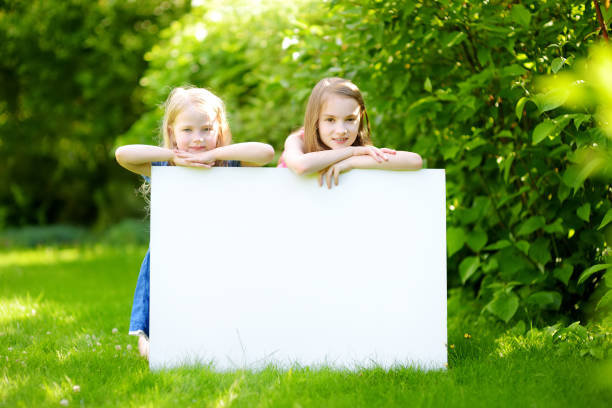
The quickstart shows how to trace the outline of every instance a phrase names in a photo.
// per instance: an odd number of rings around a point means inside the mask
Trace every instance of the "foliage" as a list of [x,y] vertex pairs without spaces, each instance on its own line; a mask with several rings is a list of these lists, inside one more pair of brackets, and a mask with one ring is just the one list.
[[[338,0],[328,5],[301,3],[296,10],[276,4],[272,22],[269,8],[241,15],[227,11],[218,14],[211,1],[193,11],[161,34],[161,40],[147,56],[152,65],[140,82],[146,87],[144,102],[151,107],[162,101],[171,86],[189,82],[213,88],[228,104],[237,140],[264,140],[281,149],[285,134],[299,125],[309,90],[324,76],[347,76],[365,92],[376,144],[420,152],[429,167],[444,167],[447,173],[449,285],[470,287],[476,295],[484,311],[506,322],[516,319],[553,320],[558,313],[571,314],[576,320],[594,312],[609,310],[610,304],[599,300],[604,294],[598,278],[606,266],[595,272],[590,266],[610,264],[611,227],[602,228],[612,217],[610,180],[582,177],[575,164],[582,152],[591,145],[610,146],[610,142],[590,111],[577,113],[564,110],[557,94],[542,91],[533,82],[538,76],[567,70],[597,39],[597,24],[591,2],[563,1],[490,2],[440,1],[432,3],[407,0],[386,2]],[[158,111],[143,116],[121,142],[152,134]],[[197,31],[208,33],[198,40]],[[604,15],[609,24],[612,11]]]
[[128,200],[116,205],[116,195],[130,197],[132,186],[120,177],[125,175],[109,157],[116,135],[123,132],[143,111],[139,100],[138,80],[146,66],[142,56],[152,45],[161,29],[189,8],[189,3],[183,0],[166,1],[162,0],[131,1],[37,0],[32,1],[10,0],[0,3],[0,154],[0,228],[6,225],[44,224],[60,222],[90,224],[97,219],[103,224],[132,213],[138,204]]
[[140,81],[144,89],[143,101],[151,110],[139,119],[126,134],[117,139],[117,145],[132,143],[158,143],[158,127],[163,113],[160,105],[173,87],[189,84],[206,87],[222,98],[226,104],[234,141],[261,140],[280,147],[288,133],[301,125],[300,121],[303,116],[303,100],[307,95],[310,84],[304,85],[303,80],[294,77],[298,63],[292,59],[287,49],[293,43],[287,35],[293,32],[293,26],[305,24],[297,18],[310,20],[325,12],[327,6],[316,6],[307,1],[286,2],[279,0],[255,3],[245,0],[235,0],[227,2],[206,1],[161,32],[159,41],[144,57],[151,65]]
[[30,226],[19,228],[8,228],[0,233],[0,248],[21,248],[56,245],[75,245],[83,243],[84,239],[89,235],[85,228],[71,225],[56,224],[51,226]]

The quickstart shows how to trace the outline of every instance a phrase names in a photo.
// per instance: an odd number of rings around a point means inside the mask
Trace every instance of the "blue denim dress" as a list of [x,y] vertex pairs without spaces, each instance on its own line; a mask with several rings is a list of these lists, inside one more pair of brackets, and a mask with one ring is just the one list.
[[[135,290],[131,315],[129,331],[129,335],[144,335],[149,336],[149,314],[150,292],[150,248],[149,248],[142,262]],[[241,167],[240,161],[226,161],[226,167]],[[168,166],[168,162],[153,162],[152,166]],[[145,177],[146,182],[150,182],[149,178]]]

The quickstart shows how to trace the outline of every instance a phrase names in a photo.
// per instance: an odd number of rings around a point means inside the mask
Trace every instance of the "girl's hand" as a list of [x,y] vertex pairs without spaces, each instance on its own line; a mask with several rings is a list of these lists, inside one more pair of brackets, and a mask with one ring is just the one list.
[[175,165],[190,167],[196,167],[211,168],[215,163],[215,159],[211,151],[207,151],[199,153],[194,153],[183,151],[178,150],[174,150],[174,161]]
[[374,146],[357,146],[352,148],[354,149],[353,154],[354,156],[361,155],[368,155],[374,158],[377,162],[388,161],[388,156],[389,154],[393,155],[397,154],[395,150],[387,148],[378,148]]
[[332,186],[332,178],[335,182],[335,185],[338,185],[339,178],[339,174],[347,171],[352,169],[351,161],[350,157],[334,164],[328,168],[321,171],[319,175],[319,186],[323,186],[323,180],[324,178],[329,190]]

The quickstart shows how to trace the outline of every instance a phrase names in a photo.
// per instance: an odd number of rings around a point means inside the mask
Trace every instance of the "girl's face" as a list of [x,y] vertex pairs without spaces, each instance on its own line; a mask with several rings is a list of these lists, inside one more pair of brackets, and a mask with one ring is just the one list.
[[177,115],[173,125],[170,126],[169,131],[175,142],[176,147],[180,150],[196,153],[200,151],[205,151],[214,149],[217,145],[217,141],[219,134],[219,126],[218,121],[212,119],[210,115],[201,109],[192,105],[189,105]]
[[330,94],[325,97],[319,116],[318,123],[319,135],[322,143],[331,149],[337,149],[351,146],[356,140],[358,133],[360,121],[360,108],[358,102],[353,98],[341,95],[334,94]]

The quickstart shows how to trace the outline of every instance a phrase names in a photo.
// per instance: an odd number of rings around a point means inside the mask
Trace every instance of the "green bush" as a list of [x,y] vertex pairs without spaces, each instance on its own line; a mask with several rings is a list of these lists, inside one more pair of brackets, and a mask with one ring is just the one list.
[[[0,226],[42,225],[56,223],[91,225],[98,221],[110,223],[139,211],[128,201],[113,194],[121,191],[126,198],[134,187],[132,180],[112,159],[112,148],[117,135],[124,132],[144,110],[139,95],[138,81],[147,65],[142,56],[154,43],[160,30],[189,9],[190,2],[183,0],[95,1],[73,0],[0,1],[0,165]],[[112,214],[106,204],[114,200],[123,200],[123,205],[115,207]],[[105,220],[97,220],[102,211]]]
[[148,221],[137,219],[126,219],[110,227],[102,232],[101,238],[98,242],[111,246],[125,247],[126,246],[144,246],[149,244],[149,225]]
[[78,245],[86,242],[89,236],[85,228],[77,226],[56,224],[51,226],[29,226],[18,228],[9,228],[0,232],[0,247],[5,249],[18,247],[27,248],[31,248],[39,246]]
[[[555,2],[525,1],[470,2],[451,0],[433,2],[368,0],[359,3],[343,0],[328,5],[315,2],[291,6],[273,5],[241,14],[224,9],[221,13],[204,4],[161,33],[161,40],[147,55],[151,67],[140,81],[146,89],[143,101],[152,109],[119,141],[140,140],[152,134],[160,112],[154,108],[166,95],[170,87],[188,82],[211,88],[226,101],[236,139],[269,141],[280,151],[285,136],[301,123],[306,99],[313,85],[324,76],[343,76],[352,79],[364,91],[373,129],[375,144],[419,152],[429,166],[447,169],[448,286],[463,286],[472,290],[482,311],[508,323],[513,320],[554,321],[561,314],[569,314],[575,321],[607,305],[599,299],[607,293],[598,283],[610,260],[611,229],[598,228],[611,209],[609,179],[583,178],[576,159],[588,145],[609,146],[610,142],[591,113],[566,111],[554,93],[541,92],[534,86],[534,78],[567,69],[597,40],[595,13],[590,2],[565,1]],[[227,7],[240,10],[244,3],[236,0]],[[609,274],[604,284],[612,284]]]

